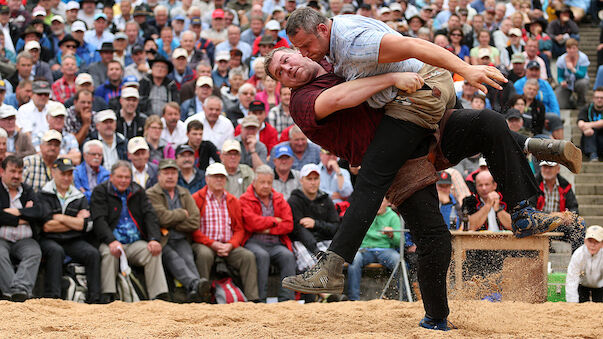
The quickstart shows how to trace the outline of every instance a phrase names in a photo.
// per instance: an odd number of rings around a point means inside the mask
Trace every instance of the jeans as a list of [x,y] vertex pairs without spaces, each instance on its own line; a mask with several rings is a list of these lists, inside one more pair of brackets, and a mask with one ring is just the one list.
[[348,296],[350,300],[359,300],[360,294],[360,285],[362,273],[362,268],[368,264],[377,262],[391,270],[393,270],[397,263],[399,262],[400,258],[398,251],[390,248],[367,248],[365,249],[361,249],[357,252],[353,261],[348,267]]
[[[2,293],[8,296],[17,293],[22,293],[31,296],[34,285],[36,280],[41,259],[41,251],[37,242],[31,238],[26,238],[13,243],[0,238],[0,289]],[[18,263],[16,273],[13,267],[13,263]]]
[[581,147],[584,153],[589,156],[593,154],[597,154],[599,158],[603,158],[603,129],[595,129],[593,136],[588,136],[582,135],[581,142]]
[[[246,243],[244,247],[251,251],[255,255],[257,267],[258,294],[260,300],[265,301],[267,296],[268,279],[271,262],[276,262],[279,268],[281,280],[288,276],[295,275],[296,264],[294,254],[289,249],[280,242],[276,243],[261,242],[251,238]],[[294,300],[294,291],[280,287],[279,294],[279,301]]]

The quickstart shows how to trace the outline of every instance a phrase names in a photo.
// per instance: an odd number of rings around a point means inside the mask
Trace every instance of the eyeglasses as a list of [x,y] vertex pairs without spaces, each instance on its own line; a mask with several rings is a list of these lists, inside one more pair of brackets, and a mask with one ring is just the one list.
[[458,33],[455,33],[451,34],[451,36],[462,36],[462,34]]
[[65,45],[66,48],[72,49],[76,49],[78,47],[75,45]]

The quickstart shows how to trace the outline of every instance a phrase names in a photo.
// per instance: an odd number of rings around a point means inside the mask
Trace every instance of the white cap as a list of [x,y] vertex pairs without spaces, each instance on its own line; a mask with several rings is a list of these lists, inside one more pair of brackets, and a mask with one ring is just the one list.
[[94,117],[95,123],[103,122],[104,121],[108,119],[114,120],[118,120],[117,119],[115,112],[113,110],[107,109],[108,110],[103,110],[99,112],[96,113]]
[[173,51],[172,58],[174,60],[180,57],[183,57],[188,58],[188,52],[183,48],[177,48]]
[[17,111],[13,106],[6,104],[2,104],[0,107],[0,119],[4,119],[12,116],[16,116],[17,115]]
[[593,225],[589,227],[588,227],[586,231],[585,239],[587,239],[591,238],[599,242],[603,241],[603,227],[602,227],[598,225]]
[[54,15],[51,20],[51,22],[56,21],[58,21],[64,24],[65,23],[65,19],[60,15]]
[[206,176],[213,175],[221,175],[228,176],[228,174],[223,164],[218,162],[215,162],[207,167],[205,171]]
[[53,101],[49,101],[48,106],[48,114],[54,117],[62,115],[66,117],[67,113],[65,106],[59,102]]
[[69,1],[66,5],[66,11],[67,11],[75,9],[80,9],[80,4],[76,1]]
[[211,77],[207,76],[201,76],[197,79],[196,83],[196,87],[200,87],[204,85],[207,85],[213,88],[213,81]]
[[44,8],[40,6],[36,6],[33,11],[32,16],[34,17],[39,15],[46,16],[47,14]]
[[79,21],[75,21],[71,26],[71,31],[73,32],[80,31],[85,32],[86,30],[86,26],[84,22],[77,20]]
[[230,59],[230,52],[226,51],[218,51],[220,52],[216,53],[215,60],[216,62],[222,60],[229,61]]
[[146,141],[143,137],[138,136],[133,138],[129,140],[127,147],[128,153],[133,154],[137,151],[142,149],[147,150],[149,150],[149,147]]
[[277,20],[271,20],[266,23],[265,28],[267,30],[281,30],[281,27]]
[[394,3],[390,3],[389,7],[392,12],[395,11],[402,11],[402,6],[397,2],[392,2]]
[[509,36],[514,35],[518,37],[522,37],[522,31],[518,28],[511,28],[508,34]]
[[485,158],[484,157],[480,157],[478,162],[478,166],[480,166],[478,167],[487,166],[487,163]]
[[86,73],[81,73],[76,77],[75,82],[75,83],[78,87],[79,86],[85,83],[92,83],[90,84],[94,85],[93,79],[90,74]]
[[57,140],[60,142],[62,142],[62,137],[61,133],[53,129],[49,129],[51,130],[46,131],[43,136],[42,139],[43,142],[47,142],[51,140]]
[[41,50],[41,47],[38,41],[32,40],[25,44],[24,50],[27,51],[31,51],[29,50],[36,49]]
[[305,165],[304,165],[301,170],[300,173],[301,177],[305,177],[312,173],[312,172],[316,172],[319,176],[320,174],[320,169],[318,165],[313,163],[309,163]]
[[557,162],[549,161],[542,161],[538,164],[541,166],[545,166],[554,167],[558,165],[558,163]]
[[241,149],[240,144],[237,140],[229,139],[231,140],[226,140],[223,144],[222,149],[222,153],[224,154],[232,150],[235,150],[241,153]]
[[386,13],[391,13],[391,9],[388,7],[385,6],[379,9],[379,15],[382,15]]
[[480,59],[485,57],[489,57],[491,56],[491,52],[489,48],[480,48],[478,52],[478,58]]
[[137,89],[133,87],[126,87],[122,89],[121,97],[126,98],[131,98],[133,97],[139,99],[139,93]]

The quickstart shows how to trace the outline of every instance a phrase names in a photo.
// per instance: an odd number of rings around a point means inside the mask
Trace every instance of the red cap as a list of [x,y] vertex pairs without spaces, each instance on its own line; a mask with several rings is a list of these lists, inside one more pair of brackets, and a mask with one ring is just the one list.
[[224,10],[222,9],[217,9],[213,11],[212,15],[212,19],[219,18],[224,18],[225,16]]

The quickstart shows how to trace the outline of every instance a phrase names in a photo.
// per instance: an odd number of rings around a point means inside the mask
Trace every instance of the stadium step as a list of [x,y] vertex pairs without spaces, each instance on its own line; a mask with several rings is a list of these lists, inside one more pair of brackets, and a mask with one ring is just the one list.
[[580,205],[579,208],[580,215],[587,216],[598,216],[603,217],[603,207],[600,205]]
[[583,216],[584,219],[587,226],[596,225],[598,225],[603,226],[603,216]]
[[603,195],[603,184],[576,184],[575,187],[575,194],[578,195]]
[[601,206],[602,210],[603,208],[603,196],[601,195],[580,195],[576,197],[580,206],[587,205],[596,205]]
[[588,174],[590,173],[603,174],[603,162],[583,162],[582,171],[582,173]]
[[583,173],[577,176],[576,175],[575,182],[577,184],[592,184],[603,183],[603,173]]

